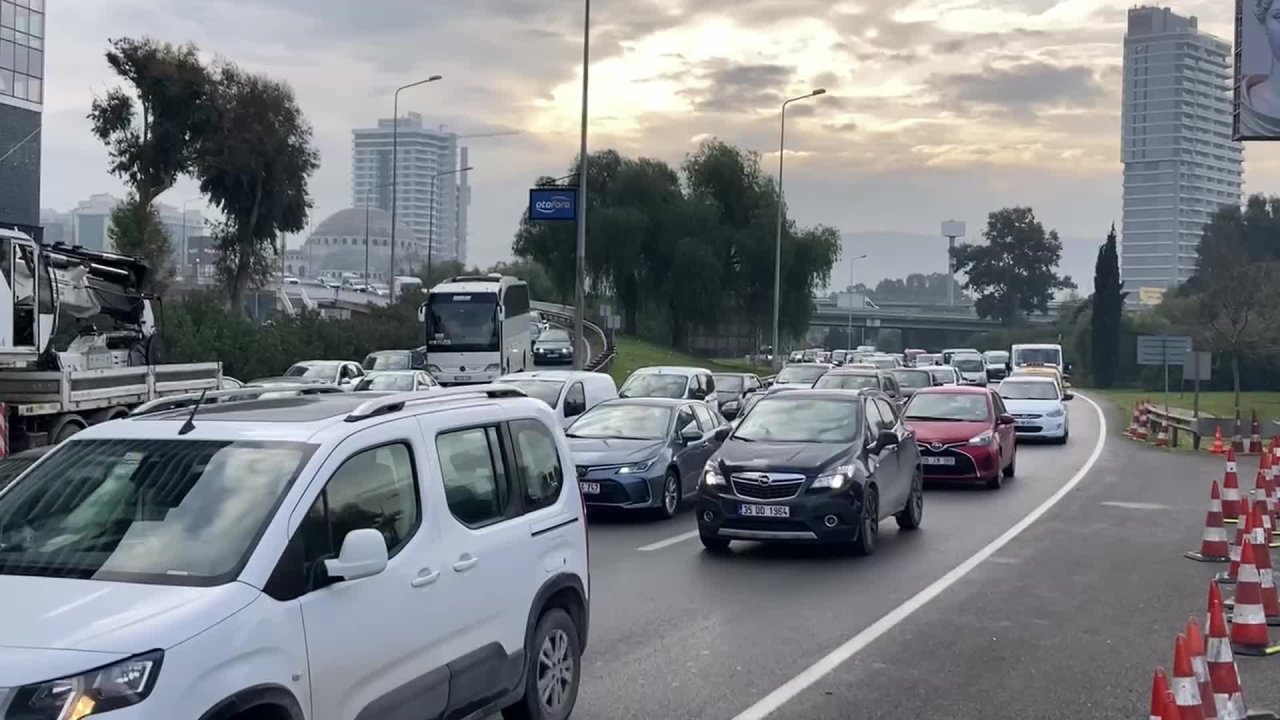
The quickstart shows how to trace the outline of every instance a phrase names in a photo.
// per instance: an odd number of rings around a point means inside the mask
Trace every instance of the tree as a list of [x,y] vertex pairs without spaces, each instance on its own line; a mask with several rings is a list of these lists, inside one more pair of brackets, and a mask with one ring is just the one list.
[[995,319],[1008,326],[1035,312],[1046,313],[1055,291],[1076,287],[1069,277],[1059,277],[1056,272],[1061,256],[1062,245],[1056,231],[1045,232],[1043,225],[1037,221],[1031,207],[1013,207],[990,213],[984,235],[986,245],[963,244],[951,251],[956,270],[967,275],[964,287],[977,295],[975,308],[980,317]]
[[110,172],[124,179],[130,188],[130,198],[112,213],[110,235],[116,251],[141,257],[152,266],[157,289],[166,277],[171,260],[171,247],[154,206],[155,199],[174,185],[178,176],[190,170],[196,141],[208,127],[208,98],[211,80],[193,45],[176,46],[147,39],[113,39],[106,54],[107,63],[126,84],[93,101],[89,115],[94,135],[107,146],[111,161]]
[[292,91],[286,84],[224,64],[218,68],[215,89],[210,98],[213,115],[208,132],[202,134],[196,151],[195,166],[202,190],[226,218],[214,231],[214,243],[220,253],[218,269],[228,289],[231,308],[241,307],[246,288],[264,280],[272,267],[284,234],[303,230],[311,203],[307,181],[318,166],[318,154],[312,143],[312,130],[297,105]]
[[1104,388],[1113,387],[1119,371],[1119,355],[1118,351],[1124,302],[1127,295],[1124,291],[1120,275],[1116,230],[1113,224],[1105,242],[1099,250],[1095,268],[1094,291],[1091,308],[1091,373],[1095,385]]

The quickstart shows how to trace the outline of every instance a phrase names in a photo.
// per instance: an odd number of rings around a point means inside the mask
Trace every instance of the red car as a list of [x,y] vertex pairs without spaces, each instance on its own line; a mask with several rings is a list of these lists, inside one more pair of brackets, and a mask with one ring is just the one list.
[[999,489],[1003,479],[1014,476],[1016,463],[1015,419],[1007,411],[999,395],[989,388],[972,386],[941,386],[921,389],[915,393],[903,412],[905,422],[915,431],[925,480],[984,481],[989,488]]

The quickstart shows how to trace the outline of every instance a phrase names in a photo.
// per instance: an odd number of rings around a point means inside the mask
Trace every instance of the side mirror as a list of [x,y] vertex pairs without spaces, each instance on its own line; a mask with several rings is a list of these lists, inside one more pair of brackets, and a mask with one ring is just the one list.
[[732,427],[720,427],[715,432],[715,439],[719,442],[724,442],[728,438],[732,431]]
[[1074,397],[1074,393],[1069,392],[1065,392],[1062,398],[1066,401],[1071,401]]
[[680,434],[681,441],[687,444],[700,441],[703,437],[701,432],[696,425],[691,423]]
[[732,420],[736,418],[740,410],[734,409],[727,409],[722,407],[720,412],[723,417],[728,420]]
[[350,531],[343,540],[338,558],[324,561],[325,570],[331,579],[356,580],[376,575],[384,571],[387,566],[389,558],[385,540],[379,531],[369,528],[363,528]]
[[879,452],[886,448],[895,446],[899,444],[899,439],[896,433],[891,430],[884,429],[880,431],[875,442],[874,447],[875,452]]
[[1005,413],[1007,414],[1001,414],[998,419],[998,425],[1005,426],[1012,425],[1016,423],[1015,419],[1012,415]]

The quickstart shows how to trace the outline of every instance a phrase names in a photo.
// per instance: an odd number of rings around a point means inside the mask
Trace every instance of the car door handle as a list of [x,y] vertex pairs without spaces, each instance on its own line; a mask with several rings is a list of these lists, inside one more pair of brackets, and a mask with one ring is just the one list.
[[460,573],[468,571],[475,567],[478,563],[480,559],[467,555],[462,557],[456,562],[452,566],[455,571]]
[[415,588],[421,588],[432,584],[438,580],[441,572],[428,569],[424,569],[419,572],[418,576],[411,580],[411,586]]

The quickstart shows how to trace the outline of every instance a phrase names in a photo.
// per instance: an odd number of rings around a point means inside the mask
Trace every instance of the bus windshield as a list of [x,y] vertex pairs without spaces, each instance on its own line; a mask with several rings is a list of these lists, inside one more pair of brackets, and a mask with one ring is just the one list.
[[497,320],[497,296],[493,293],[432,293],[428,300],[427,325],[427,335],[430,348],[440,351],[464,352],[499,351],[499,326]]
[[1013,366],[1018,367],[1032,365],[1051,365],[1061,367],[1061,349],[1054,347],[1041,347],[1037,348],[1018,348],[1014,350]]

